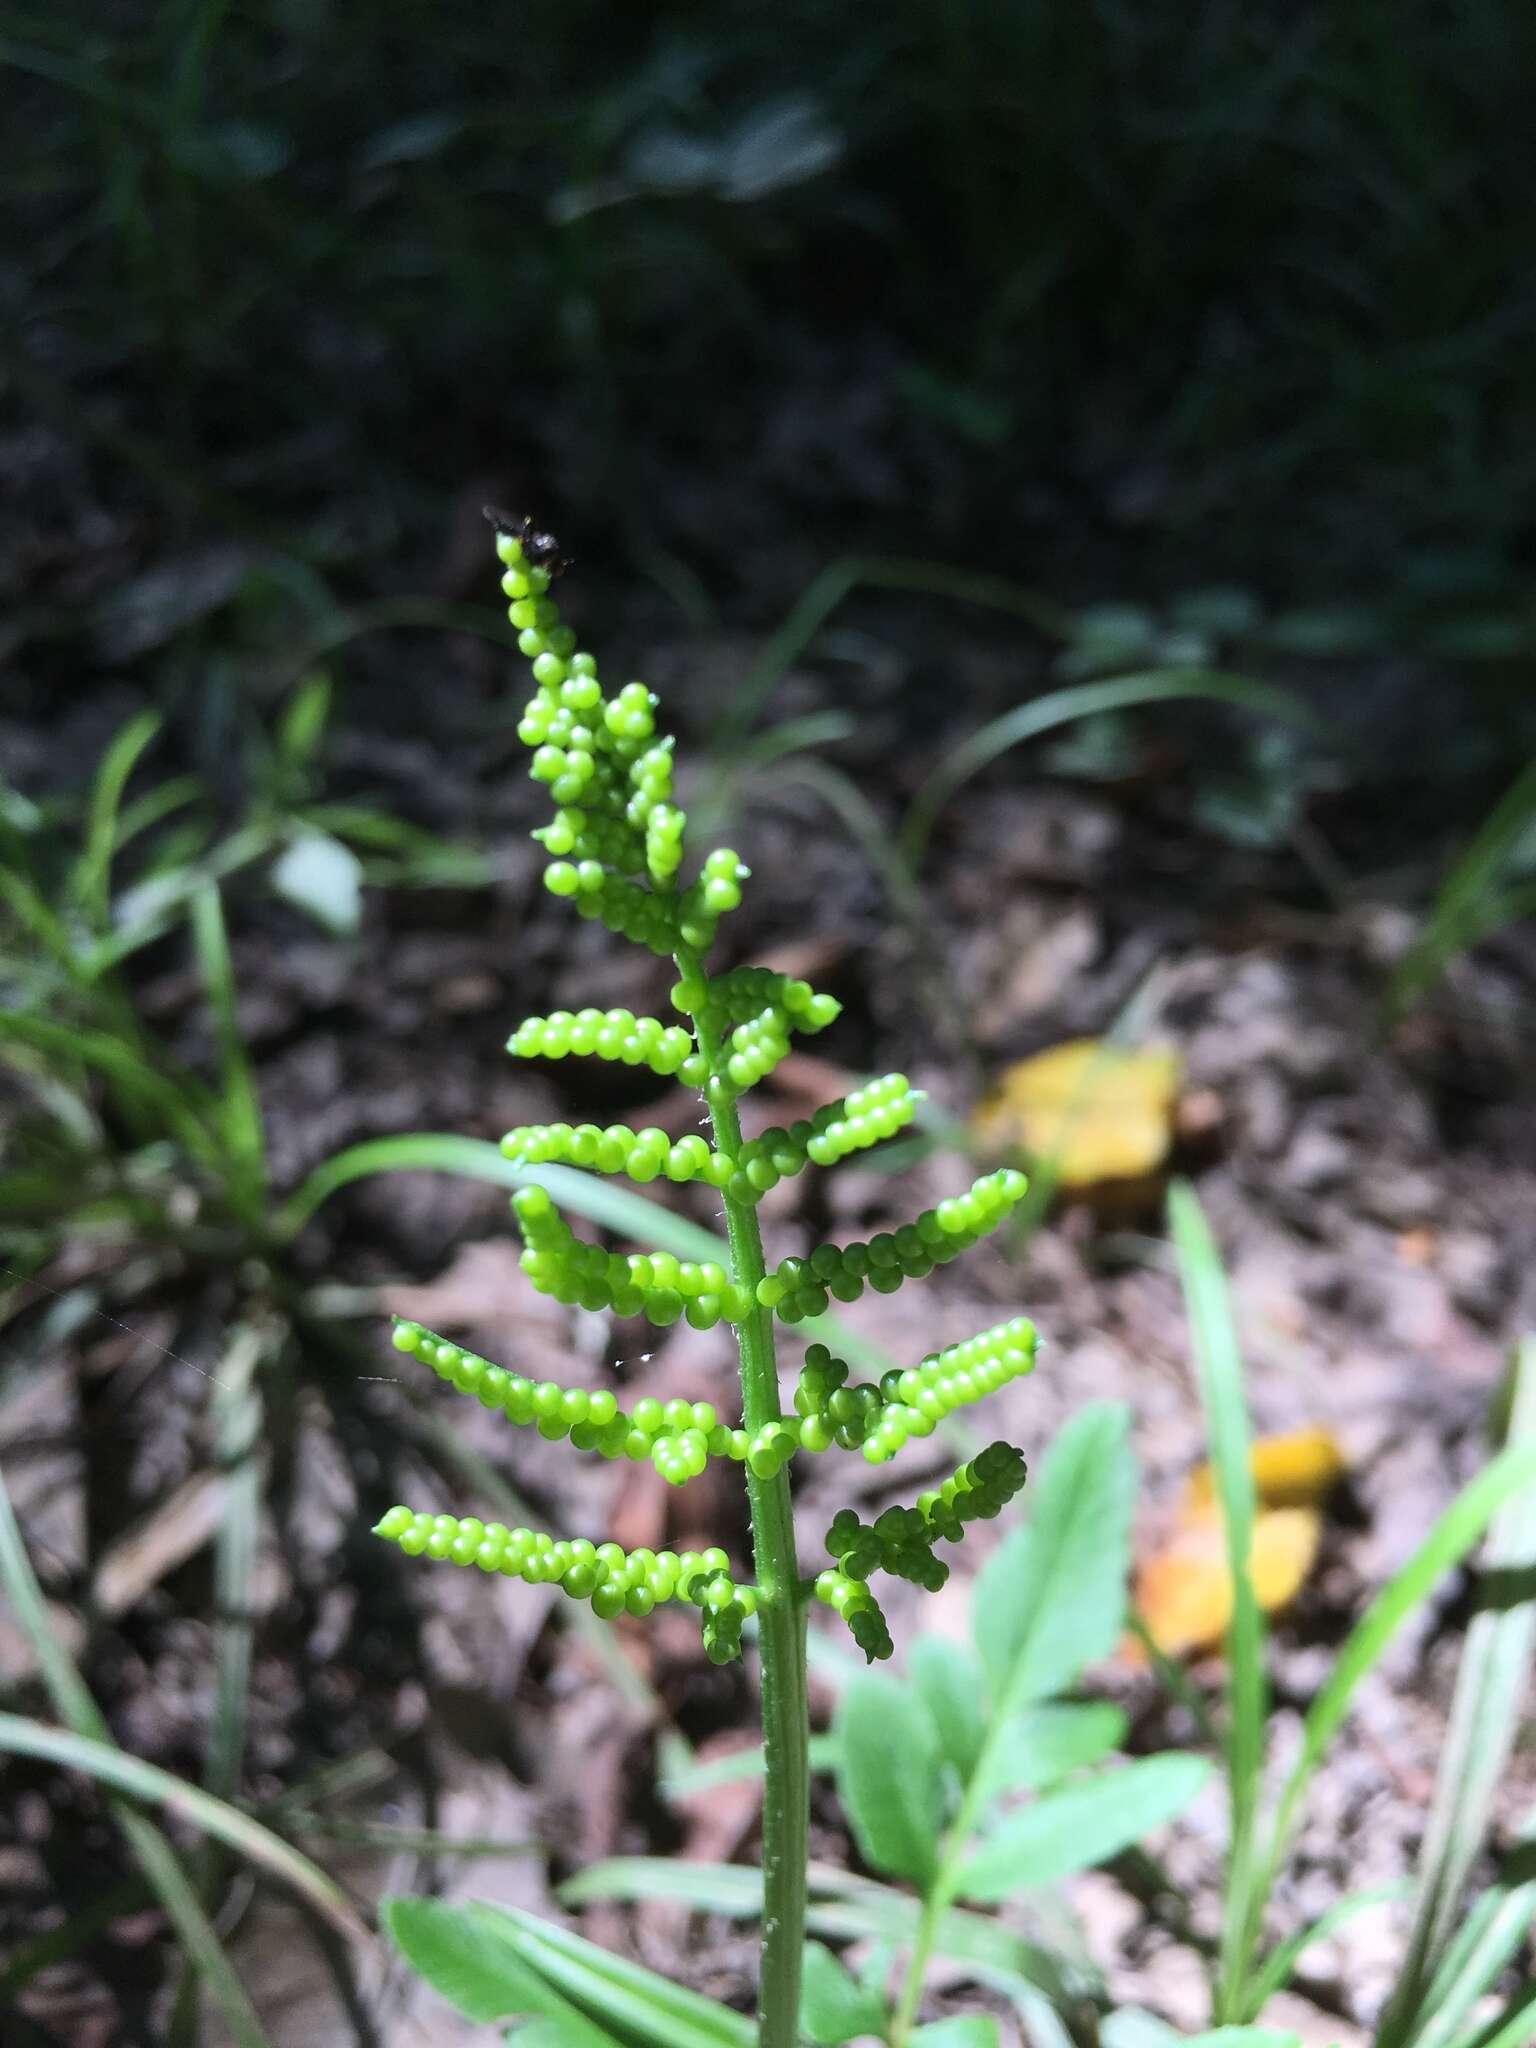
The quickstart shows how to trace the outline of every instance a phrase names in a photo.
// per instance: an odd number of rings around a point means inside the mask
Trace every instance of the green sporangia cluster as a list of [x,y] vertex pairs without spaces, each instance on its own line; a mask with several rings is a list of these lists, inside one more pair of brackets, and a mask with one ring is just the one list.
[[[885,1141],[912,1122],[920,1097],[903,1074],[881,1076],[803,1120],[741,1138],[734,1104],[788,1055],[793,1037],[825,1030],[841,1006],[800,979],[752,965],[711,975],[703,964],[720,918],[738,905],[748,870],[730,848],[711,850],[693,882],[681,882],[686,818],[673,797],[673,740],[656,729],[657,699],[637,681],[606,694],[593,655],[579,649],[549,593],[553,569],[505,529],[497,538],[511,620],[536,684],[517,729],[556,808],[537,834],[550,856],[544,882],[586,916],[676,962],[675,1024],[620,1008],[553,1012],[521,1023],[506,1048],[515,1058],[593,1058],[644,1068],[702,1092],[715,1142],[654,1127],[553,1122],[508,1131],[501,1151],[530,1175],[511,1202],[524,1245],[521,1265],[537,1289],[564,1303],[665,1325],[733,1326],[744,1348],[750,1328],[808,1323],[870,1289],[887,1294],[954,1257],[1002,1222],[1026,1189],[1019,1172],[992,1172],[897,1230],[747,1269],[653,1252],[621,1254],[577,1236],[536,1174],[550,1163],[647,1182],[702,1182],[745,1216],[782,1179]],[[790,1410],[749,1430],[706,1403],[639,1398],[626,1410],[609,1388],[581,1389],[515,1374],[408,1320],[396,1319],[394,1345],[509,1422],[607,1459],[647,1460],[671,1484],[684,1484],[722,1457],[743,1466],[753,1481],[773,1481],[796,1452],[858,1451],[874,1464],[1034,1366],[1035,1330],[1018,1316],[869,1383],[850,1383],[848,1365],[819,1340],[807,1346]],[[739,1655],[743,1623],[757,1610],[761,1589],[734,1574],[724,1551],[651,1552],[394,1506],[375,1529],[406,1552],[561,1588],[605,1616],[648,1613],[659,1600],[684,1599],[699,1608],[707,1655],[719,1663]],[[834,1608],[870,1659],[891,1655],[891,1637],[868,1580],[881,1570],[933,1589],[948,1577],[934,1544],[960,1540],[969,1521],[996,1515],[1025,1482],[1023,1454],[994,1442],[909,1507],[889,1507],[870,1524],[844,1509],[826,1534],[830,1565],[798,1587]]]

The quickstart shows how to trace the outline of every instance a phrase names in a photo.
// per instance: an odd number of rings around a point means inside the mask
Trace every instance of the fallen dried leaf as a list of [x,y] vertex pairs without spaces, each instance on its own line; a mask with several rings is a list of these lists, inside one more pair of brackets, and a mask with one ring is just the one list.
[[1177,1054],[1169,1047],[1125,1049],[1097,1039],[1079,1039],[1052,1047],[1006,1069],[995,1089],[973,1114],[972,1130],[987,1148],[1020,1151],[1037,1160],[1051,1160],[1059,1185],[1074,1188],[1136,1178],[1154,1171],[1166,1158],[1171,1142],[1179,1069]]
[[[1329,1429],[1318,1426],[1258,1440],[1251,1448],[1250,1463],[1259,1504],[1254,1523],[1248,1566],[1258,1604],[1265,1613],[1279,1612],[1297,1596],[1316,1560],[1322,1529],[1321,1502],[1346,1469],[1343,1453]],[[1227,1566],[1225,1529],[1210,1465],[1201,1465],[1187,1482],[1169,1538],[1137,1567],[1134,1604],[1152,1640],[1165,1655],[1176,1656],[1218,1645],[1232,1614],[1232,1582]]]

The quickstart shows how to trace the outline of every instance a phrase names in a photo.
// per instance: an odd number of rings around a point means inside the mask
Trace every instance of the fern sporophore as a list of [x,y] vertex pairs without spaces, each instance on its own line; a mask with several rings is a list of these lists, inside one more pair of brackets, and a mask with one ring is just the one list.
[[869,1579],[883,1571],[934,1589],[948,1576],[935,1545],[959,1541],[971,1519],[995,1516],[1025,1482],[1023,1454],[994,1442],[906,1508],[890,1507],[867,1526],[846,1510],[824,1536],[829,1564],[805,1578],[798,1569],[786,1466],[797,1452],[857,1451],[876,1464],[1034,1365],[1035,1334],[1017,1317],[868,1384],[849,1384],[849,1366],[818,1341],[809,1345],[789,1412],[782,1409],[772,1324],[800,1325],[870,1289],[887,1294],[957,1255],[1001,1223],[1026,1190],[1021,1173],[993,1172],[894,1231],[765,1265],[756,1206],[781,1179],[880,1143],[910,1123],[919,1097],[902,1074],[884,1075],[804,1120],[743,1140],[737,1102],[788,1054],[793,1034],[824,1030],[840,1006],[803,981],[753,965],[711,974],[705,964],[720,919],[738,907],[749,871],[730,848],[710,850],[694,880],[681,880],[686,818],[672,798],[673,739],[656,732],[656,697],[633,681],[610,696],[549,595],[552,567],[499,521],[503,587],[536,687],[518,728],[556,811],[536,834],[551,855],[544,882],[585,916],[675,961],[674,1022],[597,1007],[526,1019],[507,1047],[516,1058],[590,1057],[643,1067],[701,1090],[711,1138],[617,1125],[547,1123],[508,1132],[503,1153],[529,1168],[553,1162],[645,1183],[702,1181],[721,1195],[730,1250],[727,1264],[607,1250],[576,1235],[542,1185],[524,1185],[513,1198],[525,1271],[538,1289],[567,1304],[706,1330],[727,1323],[736,1337],[742,1397],[739,1420],[720,1416],[711,1403],[641,1399],[626,1411],[612,1391],[529,1381],[409,1321],[396,1321],[394,1345],[511,1422],[607,1459],[649,1460],[669,1483],[684,1484],[717,1458],[742,1465],[754,1539],[751,1571],[736,1569],[723,1551],[653,1552],[396,1505],[375,1530],[406,1552],[560,1588],[606,1617],[648,1614],[659,1601],[682,1600],[699,1609],[705,1652],[718,1663],[740,1656],[744,1624],[755,1618],[761,1656],[766,1781],[763,1835],[765,1906],[759,2039],[770,2048],[794,2043],[803,1927],[807,1789],[804,1624],[813,1596],[833,1607],[870,1660],[891,1656],[892,1640]]

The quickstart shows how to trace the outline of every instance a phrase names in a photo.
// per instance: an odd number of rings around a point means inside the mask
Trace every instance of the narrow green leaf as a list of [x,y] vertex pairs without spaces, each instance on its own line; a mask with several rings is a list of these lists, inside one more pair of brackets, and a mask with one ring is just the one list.
[[1536,824],[1536,761],[1532,761],[1522,772],[1449,871],[1437,895],[1424,930],[1396,968],[1389,985],[1386,1004],[1389,1021],[1400,1017],[1434,985],[1456,953],[1482,933],[1482,909],[1493,895],[1509,860]]
[[968,1778],[980,1755],[987,1731],[983,1713],[984,1686],[980,1668],[963,1647],[937,1635],[925,1634],[914,1640],[907,1656],[911,1680],[938,1733],[942,1754],[963,1779]]
[[516,1953],[486,1907],[453,1905],[435,1899],[391,1897],[381,1901],[381,1920],[390,1939],[416,1972],[450,2004],[472,2021],[487,2023],[520,2013],[532,2013],[557,2026],[562,2048],[623,2048],[621,2044],[573,2007]]
[[87,1775],[138,1800],[162,1806],[294,1888],[342,1933],[357,1939],[364,1929],[340,1890],[319,1868],[256,1820],[175,1775],[100,1740],[7,1713],[0,1713],[0,1752],[29,1755]]
[[[1536,1595],[1529,1594],[1475,1615],[1465,1640],[1420,1858],[1415,1914],[1405,1957],[1388,2009],[1378,2025],[1377,2048],[1397,2048],[1412,2037],[1427,2016],[1425,1991],[1450,1945],[1468,1875],[1487,1838],[1496,1798],[1526,1706],[1536,1634]],[[1491,1525],[1483,1562],[1485,1584],[1530,1587],[1536,1568],[1536,1485],[1508,1500]],[[1536,1448],[1536,1336],[1527,1337],[1517,1349],[1509,1434],[1510,1443]]]
[[1169,1751],[1062,1787],[1008,1813],[982,1839],[960,1868],[958,1889],[962,1895],[985,1903],[998,1900],[1015,1891],[1041,1887],[1116,1855],[1183,1810],[1210,1774],[1207,1760],[1190,1754]]
[[1247,1995],[1250,2010],[1260,2013],[1269,1999],[1286,1985],[1301,1955],[1315,1942],[1325,1939],[1362,1910],[1401,1896],[1407,1890],[1407,1880],[1384,1883],[1338,1901],[1312,1921],[1278,1943],[1252,1977]]
[[[667,1207],[598,1176],[559,1165],[516,1167],[490,1142],[447,1133],[415,1133],[361,1142],[322,1162],[289,1198],[276,1221],[282,1235],[294,1235],[328,1197],[353,1181],[385,1172],[435,1170],[459,1174],[513,1190],[533,1183],[546,1187],[562,1209],[686,1260],[726,1262],[730,1255],[726,1241]],[[882,1349],[829,1315],[805,1320],[800,1329],[834,1344],[840,1355],[879,1373],[894,1362]]]
[[1100,1761],[1123,1743],[1128,1723],[1124,1711],[1111,1702],[1041,1702],[1010,1717],[995,1739],[988,1761],[982,1796],[989,1799],[1009,1790],[1040,1790],[1058,1783],[1073,1771]]
[[327,672],[317,670],[306,676],[294,689],[277,725],[276,744],[280,759],[289,769],[304,769],[312,761],[323,739],[330,712],[331,684]]
[[873,1672],[856,1675],[839,1702],[833,1731],[839,1744],[838,1775],[841,1797],[863,1858],[880,1870],[925,1886],[936,1870],[942,1799],[938,1737],[931,1718],[912,1688],[893,1678]]
[[87,816],[84,846],[71,874],[71,890],[94,930],[105,932],[110,916],[110,871],[117,834],[118,813],[124,790],[138,759],[157,734],[161,722],[158,713],[146,710],[129,719],[114,737],[102,759],[92,791]]
[[[216,1799],[229,1802],[239,1795],[244,1756],[253,1639],[251,1583],[256,1561],[262,1475],[255,1448],[261,1409],[252,1387],[266,1348],[262,1334],[247,1324],[236,1328],[220,1359],[211,1394],[215,1458],[224,1476],[222,1508],[215,1539],[214,1580],[214,1698],[202,1775],[204,1791]],[[211,1839],[203,1843],[194,1870],[199,1893],[211,1909],[216,1905],[225,1865],[225,1851]],[[172,2009],[168,2032],[175,2038],[179,2021],[196,2033],[191,2021],[193,1982],[188,1958]]]
[[[1471,2011],[1510,1964],[1536,1924],[1536,1877],[1494,1885],[1472,1902],[1426,1993],[1424,2022],[1412,2036],[1413,2048],[1446,2048],[1457,2041]],[[1528,1859],[1536,1846],[1536,1813],[1529,1814],[1511,1852],[1512,1859]]]
[[120,852],[138,836],[203,796],[205,787],[194,775],[170,778],[156,785],[135,801],[123,807],[118,818],[113,851]]
[[[640,1857],[620,1857],[589,1867],[560,1887],[561,1902],[574,1905],[601,1898],[681,1900],[698,1910],[741,1919],[755,1918],[762,1909],[761,1873],[741,1866]],[[1008,1980],[1024,1980],[1065,2004],[1092,1988],[1064,1971],[1057,1957],[1000,1925],[995,1919],[960,1908],[949,1908],[940,1921],[934,1950],[968,1965],[1012,1994]],[[813,1862],[808,1869],[809,1902],[807,1924],[814,1932],[845,1941],[859,1938],[909,1947],[918,1929],[920,1906],[914,1898],[894,1887]]]
[[1536,2036],[1536,1984],[1527,1982],[1494,2018],[1464,2037],[1458,2048],[1527,2048]]
[[55,961],[68,972],[75,968],[74,955],[68,929],[35,886],[14,868],[0,864],[0,901]]
[[193,937],[217,1037],[221,1071],[221,1122],[229,1148],[243,1175],[249,1176],[253,1193],[259,1195],[265,1187],[265,1143],[261,1109],[254,1076],[239,1030],[233,970],[219,891],[213,884],[204,884],[191,901]]
[[558,1897],[563,1905],[579,1906],[597,1899],[663,1899],[682,1902],[700,1911],[713,1911],[733,1917],[751,1917],[762,1911],[761,1871],[743,1866],[690,1860],[632,1856],[606,1859],[581,1870],[559,1887]]
[[918,2027],[909,2037],[914,2048],[999,2048],[1000,2038],[998,2021],[990,2015],[950,2017]]
[[1048,597],[1000,578],[925,560],[879,557],[844,557],[827,564],[807,586],[732,693],[713,734],[711,752],[732,759],[768,693],[807,648],[824,623],[853,590],[861,586],[929,593],[996,609],[1027,619],[1048,634],[1064,638],[1071,628],[1071,615]]
[[0,1011],[0,1038],[31,1046],[52,1059],[81,1062],[108,1076],[127,1096],[138,1096],[163,1119],[164,1125],[196,1158],[216,1160],[217,1147],[205,1121],[206,1109],[201,1090],[189,1079],[168,1079],[109,1032],[59,1024],[45,1017]]
[[1381,1656],[1404,1620],[1426,1599],[1443,1575],[1467,1556],[1504,1503],[1536,1484],[1536,1445],[1509,1444],[1462,1490],[1438,1518],[1425,1540],[1376,1597],[1340,1649],[1328,1678],[1303,1719],[1301,1750],[1282,1789],[1268,1843],[1260,1897],[1266,1896],[1289,1840],[1299,1803],[1321,1758],[1346,1715],[1356,1687]]
[[[720,1785],[763,1775],[765,1768],[765,1751],[760,1743],[700,1762],[691,1761],[662,1773],[660,1787],[666,1797],[673,1800],[696,1795]],[[812,1735],[808,1745],[808,1763],[812,1772],[831,1771],[836,1768],[838,1747],[831,1735]]]
[[627,2041],[634,2039],[651,2048],[757,2048],[757,2027],[745,2017],[592,1944],[580,1936],[521,1910],[484,1907],[478,1910],[509,1926],[517,1952],[576,2006]]
[[840,2048],[842,2044],[864,2034],[883,2034],[885,2025],[884,2000],[858,1982],[823,1944],[812,1941],[805,1944],[802,1979],[801,2028],[818,2048]]
[[1185,1300],[1224,1529],[1234,1601],[1226,1639],[1228,1714],[1225,1757],[1231,1817],[1216,2014],[1222,2018],[1241,2016],[1243,1990],[1269,1887],[1260,1882],[1255,1840],[1268,1704],[1264,1623],[1253,1588],[1249,1566],[1255,1506],[1248,1421],[1241,1360],[1224,1272],[1204,1214],[1192,1187],[1181,1181],[1171,1187],[1167,1207]]
[[[49,1755],[51,1745],[62,1744],[72,1753],[52,1760],[78,1762],[99,1752],[108,1758],[122,1755],[110,1747],[105,1719],[57,1633],[25,1547],[3,1476],[0,1472],[0,1580],[17,1621],[32,1650],[56,1711],[70,1724],[70,1731],[58,1731],[9,1715],[0,1715],[0,1752],[8,1746],[22,1753]],[[113,1816],[152,1894],[159,1900],[181,1944],[208,1987],[238,2048],[268,2048],[266,2033],[174,1850],[155,1824],[128,1799],[112,1799]],[[278,1844],[297,1864],[305,1861]]]
[[1135,1468],[1128,1442],[1129,1412],[1123,1405],[1095,1403],[1082,1408],[1054,1438],[1035,1492],[1031,1522],[1001,1543],[979,1575],[973,1598],[973,1625],[996,1712],[1049,1696],[1070,1686],[1085,1666],[1113,1650],[1123,1626]]
[[901,828],[901,847],[913,871],[920,865],[938,815],[966,783],[1012,747],[1075,720],[1144,705],[1192,698],[1223,702],[1316,731],[1321,725],[1315,713],[1295,693],[1245,677],[1201,668],[1166,668],[1076,685],[1033,700],[984,725],[939,761],[913,798]]

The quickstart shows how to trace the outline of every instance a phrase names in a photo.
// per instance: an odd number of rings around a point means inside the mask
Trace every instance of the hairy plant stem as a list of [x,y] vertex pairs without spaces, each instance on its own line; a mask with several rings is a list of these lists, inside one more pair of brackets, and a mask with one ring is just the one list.
[[[760,2048],[796,2048],[805,1921],[809,1783],[804,1589],[799,1581],[787,1466],[766,1480],[747,1467],[747,1479],[758,1601],[762,1728],[766,1768],[762,1828],[763,1909],[758,2014]],[[737,1330],[744,1427],[751,1435],[781,1415],[771,1313],[756,1304]],[[755,1208],[723,1196],[732,1279],[753,1299],[766,1269]],[[697,1038],[711,1073],[705,1097],[717,1151],[733,1156],[741,1145],[740,1125],[732,1095],[721,1074],[720,1048],[701,1018],[694,1018]],[[698,958],[680,950],[676,962],[685,981],[703,980]]]

